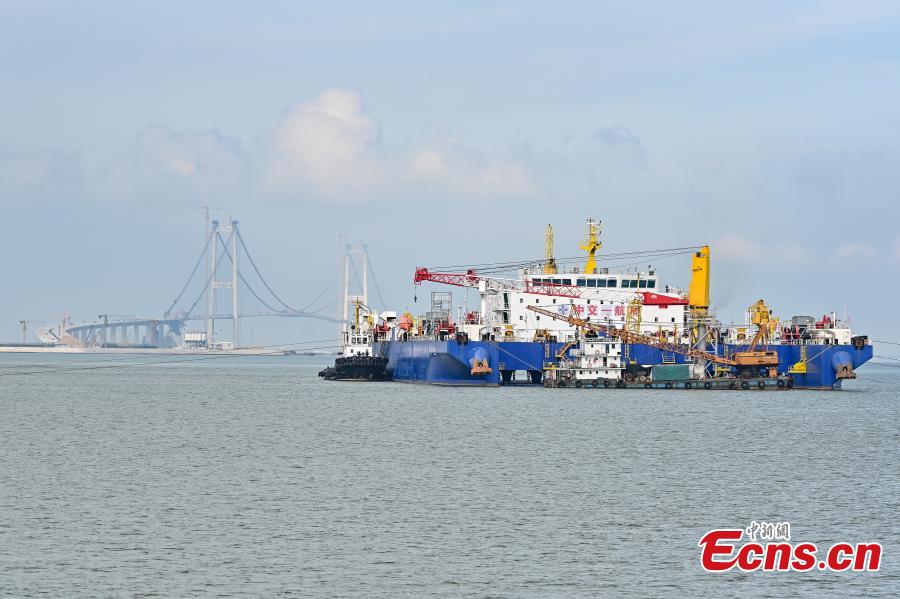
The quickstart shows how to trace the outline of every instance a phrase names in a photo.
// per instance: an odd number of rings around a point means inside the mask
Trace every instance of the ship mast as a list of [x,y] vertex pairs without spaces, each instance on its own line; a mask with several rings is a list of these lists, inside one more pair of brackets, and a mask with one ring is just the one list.
[[599,233],[600,221],[595,221],[590,216],[587,221],[587,238],[585,242],[578,247],[588,253],[588,257],[583,272],[586,274],[597,274],[597,269],[595,255],[596,251],[602,247],[602,245],[598,238]]
[[543,274],[557,274],[558,271],[554,256],[554,237],[552,225],[548,224],[546,229],[545,238],[545,262],[543,270]]

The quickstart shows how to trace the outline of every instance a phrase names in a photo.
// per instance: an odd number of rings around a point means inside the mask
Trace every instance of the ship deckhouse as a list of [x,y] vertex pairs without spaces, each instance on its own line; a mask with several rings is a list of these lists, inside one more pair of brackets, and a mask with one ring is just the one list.
[[[591,321],[622,327],[674,341],[686,336],[686,321],[688,313],[687,294],[678,289],[664,285],[655,270],[618,272],[597,266],[595,251],[601,247],[598,222],[588,218],[587,239],[580,247],[588,253],[583,268],[574,268],[567,272],[559,272],[552,254],[552,230],[548,225],[546,262],[520,270],[519,283],[500,290],[481,285],[482,310],[477,322],[473,318],[467,324],[484,326],[495,339],[531,341],[535,336],[550,335],[564,342],[575,338],[576,328],[563,321],[544,318],[529,310],[527,306],[536,306],[556,311],[562,315],[573,314]],[[467,333],[474,335],[478,327],[467,327]]]

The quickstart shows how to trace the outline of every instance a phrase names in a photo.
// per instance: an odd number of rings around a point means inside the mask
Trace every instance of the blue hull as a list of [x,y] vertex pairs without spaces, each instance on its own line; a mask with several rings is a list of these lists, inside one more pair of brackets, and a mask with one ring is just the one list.
[[[465,343],[450,341],[391,341],[377,342],[374,348],[375,354],[388,357],[387,371],[393,381],[462,386],[498,386],[503,380],[501,372],[526,371],[541,372],[545,362],[555,361],[555,357],[565,344],[559,343],[469,341]],[[472,359],[486,359],[491,370],[488,374],[472,375]]]
[[[499,350],[491,343],[470,341],[464,345],[454,341],[388,341],[375,343],[374,354],[388,357],[388,365],[386,371],[394,381],[465,386],[499,386],[500,376],[497,366],[499,361]],[[491,374],[472,375],[470,361],[476,353],[486,358],[492,369]]]
[[[850,345],[806,345],[807,365],[806,374],[793,374],[795,388],[814,389],[840,389],[842,380],[837,377],[838,371],[841,365],[847,364],[854,370],[873,358],[873,346],[867,345],[857,348]],[[779,358],[779,373],[785,372],[801,359],[801,347],[794,345],[773,345],[766,348],[778,352]]]
[[[543,364],[556,361],[556,356],[563,347],[563,343],[469,341],[465,343],[449,340],[445,341],[387,341],[376,343],[375,353],[389,358],[387,370],[393,381],[459,386],[496,386],[505,381],[502,372],[507,376],[514,371],[529,371],[536,373],[542,370]],[[872,345],[854,347],[850,345],[806,345],[807,373],[793,375],[795,387],[809,389],[839,389],[841,381],[837,375],[840,367],[845,364],[855,369],[872,358]],[[644,345],[637,344],[626,347],[627,357],[642,366],[668,363],[686,363],[685,356],[666,352]],[[779,356],[778,374],[787,373],[788,369],[800,360],[802,347],[793,345],[774,345],[767,348],[777,351]],[[491,369],[490,373],[472,375],[471,369],[474,359],[485,359]],[[746,348],[728,347],[729,352]]]

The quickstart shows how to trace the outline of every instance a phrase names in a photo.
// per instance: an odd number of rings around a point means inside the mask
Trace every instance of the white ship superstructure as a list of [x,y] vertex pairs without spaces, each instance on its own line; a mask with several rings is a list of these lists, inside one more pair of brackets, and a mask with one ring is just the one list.
[[560,341],[574,341],[578,328],[560,320],[543,318],[527,308],[534,306],[554,311],[561,315],[573,314],[590,321],[629,329],[673,342],[690,342],[687,292],[665,285],[654,269],[617,271],[609,268],[598,268],[592,252],[599,248],[599,223],[589,218],[587,239],[581,247],[590,251],[584,268],[571,268],[568,272],[558,271],[550,255],[545,262],[521,268],[517,279],[487,278],[473,275],[448,275],[420,270],[416,278],[478,288],[481,308],[478,312],[469,312],[462,318],[461,327],[470,338],[510,341],[530,341],[548,335]]
[[507,290],[496,293],[486,290],[482,292],[484,320],[466,323],[466,330],[475,339],[487,331],[506,340],[532,340],[536,332],[545,330],[562,341],[574,339],[577,328],[562,321],[545,319],[529,310],[527,306],[536,306],[555,311],[562,315],[573,312],[580,317],[595,322],[622,327],[628,323],[644,334],[658,334],[667,339],[674,340],[685,334],[687,300],[674,290],[656,291],[660,284],[659,278],[654,272],[616,273],[605,270],[597,274],[574,273],[549,277],[523,272],[524,290]]

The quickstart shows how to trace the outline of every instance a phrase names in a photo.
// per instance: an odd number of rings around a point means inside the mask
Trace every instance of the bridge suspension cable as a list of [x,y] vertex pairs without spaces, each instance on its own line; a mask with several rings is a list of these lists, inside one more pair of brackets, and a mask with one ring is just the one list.
[[[164,317],[168,317],[175,306],[178,303],[190,284],[196,274],[199,267],[207,253],[211,236],[216,233],[211,231],[204,242],[204,248],[194,266],[190,275],[179,293],[171,304],[164,313]],[[205,292],[206,287],[204,287]]]
[[[308,312],[301,310],[297,310],[286,303],[278,296],[267,282],[257,267],[245,244],[239,231],[235,233],[240,244],[254,271],[257,275],[264,286],[281,305],[284,306],[285,310],[281,310],[273,306],[262,298],[250,284],[241,272],[238,270],[238,276],[241,281],[255,298],[273,313],[272,315],[306,317],[334,322],[338,322],[336,319],[319,315],[314,312]],[[225,244],[223,256],[227,256],[232,259],[226,243]],[[289,313],[285,315],[285,311]]]
[[373,267],[371,262],[368,257],[368,252],[366,252],[365,257],[369,270],[369,275],[372,280],[377,294],[380,302],[381,307],[383,310],[387,308],[387,305],[380,290],[377,280],[375,276]]
[[204,248],[194,265],[188,278],[175,298],[164,312],[165,317],[169,317],[184,298],[193,281],[197,280],[197,276],[204,259],[210,256],[212,243],[221,244],[213,255],[218,255],[196,298],[184,312],[179,312],[186,319],[193,320],[207,318],[219,319],[224,315],[210,314],[194,315],[195,311],[210,289],[215,285],[217,274],[224,261],[234,262],[239,256],[232,256],[231,248],[235,240],[239,245],[233,246],[246,257],[254,273],[270,296],[274,299],[274,303],[254,288],[240,269],[236,269],[236,278],[230,283],[235,285],[239,282],[268,312],[257,314],[240,313],[238,317],[260,316],[305,317],[335,322],[342,322],[338,319],[318,314],[332,306],[338,297],[332,299],[317,309],[310,309],[324,298],[340,273],[340,268],[336,269],[329,282],[310,303],[300,308],[295,308],[282,299],[265,278],[250,252],[238,228],[234,226],[226,239],[219,230],[211,230],[205,240]]
[[[232,232],[227,241],[225,240],[226,251],[219,256],[205,284],[197,298],[191,306],[185,313],[186,316],[190,316],[197,304],[204,298],[205,293],[211,284],[220,265],[223,259],[227,254],[227,244],[230,243],[232,236],[235,234]],[[220,240],[222,238],[217,232],[213,232],[213,235],[217,235]],[[205,249],[203,254],[207,253]],[[201,259],[204,257],[201,254]]]

